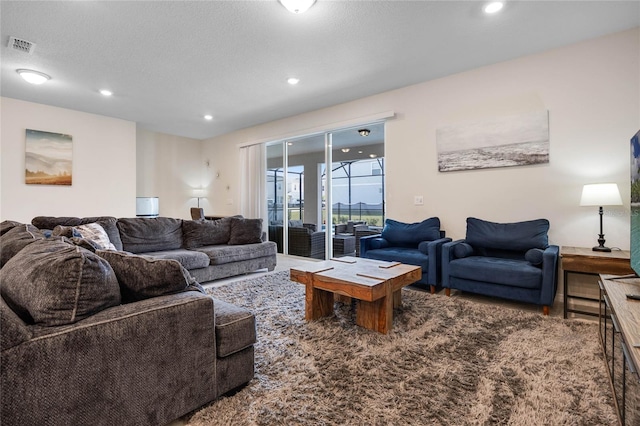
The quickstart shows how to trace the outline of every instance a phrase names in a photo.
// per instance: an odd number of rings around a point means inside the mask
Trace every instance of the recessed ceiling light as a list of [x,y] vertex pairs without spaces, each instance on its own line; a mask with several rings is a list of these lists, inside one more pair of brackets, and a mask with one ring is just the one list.
[[206,115],[204,115],[204,119],[207,120],[212,120],[213,118],[213,116],[208,114]]
[[32,84],[39,85],[51,79],[51,77],[43,73],[36,71],[25,69],[18,69],[17,72],[24,80]]
[[371,158],[375,158],[378,156],[375,154],[369,154],[369,157]]
[[360,150],[359,149],[358,153],[361,154],[364,152]]
[[287,144],[288,146],[292,146],[294,144],[292,142],[288,142]]
[[300,14],[298,13],[303,13],[309,9],[315,2],[317,0],[279,0],[282,5],[288,10],[293,13]]
[[503,8],[504,4],[503,2],[499,1],[494,1],[496,2],[491,2],[486,4],[484,7],[484,12],[488,14],[492,14],[497,12],[501,10]]
[[105,89],[103,89],[99,91],[103,96],[112,96],[113,94],[114,93],[110,91]]
[[350,150],[350,148],[342,148],[341,151],[345,153],[348,153]]
[[370,130],[365,128],[366,129],[359,129],[358,132],[361,136],[365,137],[369,135],[370,134]]
[[292,77],[290,78],[288,78],[287,81],[290,85],[294,85],[298,84],[300,80],[298,78]]

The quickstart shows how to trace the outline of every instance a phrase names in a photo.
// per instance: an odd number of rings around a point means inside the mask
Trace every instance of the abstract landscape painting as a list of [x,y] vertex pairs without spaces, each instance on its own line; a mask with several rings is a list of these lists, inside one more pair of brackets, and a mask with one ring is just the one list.
[[57,185],[72,185],[72,159],[73,155],[72,146],[72,135],[55,133],[26,129],[25,169],[25,184],[32,184]]
[[436,136],[438,155],[438,166],[440,172],[463,170],[529,165],[545,163],[549,163],[549,129],[548,110],[502,117],[484,121],[446,126],[436,129]]

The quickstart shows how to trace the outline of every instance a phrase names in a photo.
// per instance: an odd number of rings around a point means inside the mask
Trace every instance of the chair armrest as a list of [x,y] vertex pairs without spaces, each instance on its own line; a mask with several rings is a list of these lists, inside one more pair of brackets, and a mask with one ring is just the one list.
[[554,301],[557,289],[558,276],[557,269],[558,271],[559,248],[557,245],[550,245],[543,252],[542,274],[543,274],[540,298],[540,304],[551,307]]
[[418,249],[424,254],[428,255],[429,261],[428,259],[429,264],[427,280],[427,284],[435,286],[439,285],[441,280],[442,262],[442,246],[446,243],[452,242],[452,238],[441,238],[436,240],[423,242],[419,244]]
[[310,236],[311,244],[309,256],[312,258],[321,259],[325,259],[325,231],[319,231],[313,232]]
[[385,239],[380,236],[380,234],[371,235],[365,236],[360,237],[360,257],[366,257],[366,252],[369,250],[384,248],[389,247],[390,243]]
[[303,227],[308,229],[312,232],[316,232],[317,228],[317,225],[313,223],[303,223]]
[[442,244],[441,261],[442,286],[449,289],[449,278],[450,270],[449,265],[451,260],[455,259],[454,253],[454,249],[457,244],[463,243],[465,242],[464,238],[459,240],[453,241]]

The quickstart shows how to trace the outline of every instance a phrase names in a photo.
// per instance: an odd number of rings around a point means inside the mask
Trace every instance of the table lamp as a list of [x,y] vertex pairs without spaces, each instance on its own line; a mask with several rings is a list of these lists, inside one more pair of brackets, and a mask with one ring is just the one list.
[[599,245],[594,247],[592,251],[611,252],[610,248],[604,246],[605,240],[603,230],[603,206],[622,205],[622,201],[617,184],[613,183],[607,183],[603,184],[590,184],[584,185],[580,203],[581,206],[599,206],[600,226],[600,231],[598,241]]

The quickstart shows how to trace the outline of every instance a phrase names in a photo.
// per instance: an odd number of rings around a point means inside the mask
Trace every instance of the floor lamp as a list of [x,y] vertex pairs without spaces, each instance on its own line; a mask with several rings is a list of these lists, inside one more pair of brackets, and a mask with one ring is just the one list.
[[605,242],[603,230],[603,206],[622,205],[622,201],[617,184],[613,183],[608,183],[604,184],[590,184],[584,185],[580,203],[581,206],[599,206],[600,231],[598,241],[598,246],[593,247],[593,251],[607,252],[611,252],[611,248],[606,247],[604,244]]

